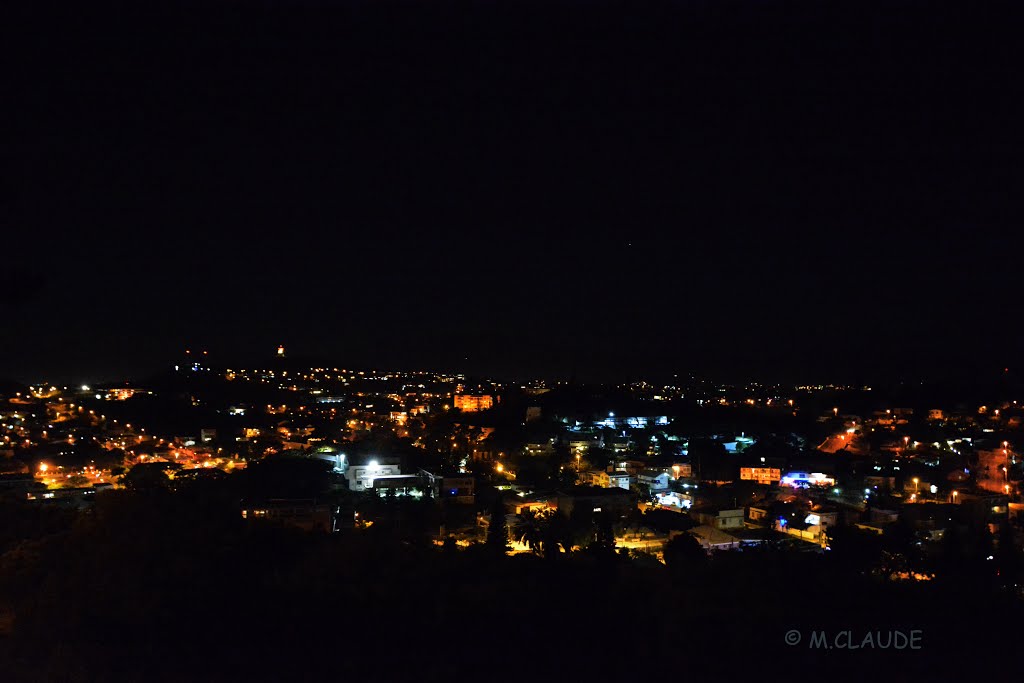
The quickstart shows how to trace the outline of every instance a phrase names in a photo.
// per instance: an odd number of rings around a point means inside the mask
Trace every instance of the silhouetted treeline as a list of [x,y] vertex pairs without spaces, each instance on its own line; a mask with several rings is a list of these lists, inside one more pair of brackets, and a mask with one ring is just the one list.
[[[14,613],[12,633],[0,639],[6,681],[245,681],[385,679],[429,681],[610,679],[661,663],[695,672],[775,677],[779,658],[798,656],[802,667],[833,666],[850,654],[790,650],[782,641],[788,629],[923,629],[925,650],[918,652],[857,652],[857,665],[937,676],[964,652],[1001,652],[1019,628],[982,629],[1020,606],[977,571],[950,573],[956,579],[915,584],[877,579],[879,553],[897,540],[861,536],[829,554],[803,553],[769,549],[718,554],[709,559],[692,542],[674,541],[666,551],[668,566],[600,544],[573,554],[503,556],[486,543],[466,549],[433,546],[424,530],[402,535],[363,532],[309,533],[244,520],[223,496],[151,488],[100,493],[93,508],[77,515],[12,503],[3,512],[20,538],[4,535],[0,565],[0,604]],[[999,658],[980,658],[975,666],[999,671]]]

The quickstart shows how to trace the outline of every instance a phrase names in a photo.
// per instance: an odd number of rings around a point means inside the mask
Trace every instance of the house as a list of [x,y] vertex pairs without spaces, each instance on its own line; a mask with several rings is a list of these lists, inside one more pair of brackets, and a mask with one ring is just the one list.
[[899,518],[899,511],[895,510],[890,510],[878,508],[871,508],[869,512],[869,519],[872,524],[877,525],[885,525],[897,522]]
[[745,513],[743,508],[726,509],[706,508],[702,508],[698,510],[691,511],[691,515],[699,524],[708,526],[718,529],[741,529],[745,527],[744,517]]
[[838,509],[832,506],[814,505],[805,518],[805,522],[813,526],[818,526],[823,530],[837,526],[839,522],[839,513]]
[[714,527],[706,525],[701,525],[689,530],[685,532],[691,535],[699,541],[702,547],[709,551],[714,550],[727,550],[739,548],[741,544],[740,539],[728,533]]
[[669,483],[672,477],[668,472],[657,470],[646,469],[637,474],[637,483],[647,486],[651,492],[666,491],[669,487]]
[[527,442],[524,447],[525,454],[531,456],[544,456],[551,455],[555,452],[554,439],[545,439],[547,440],[542,440]]
[[619,488],[629,490],[633,480],[632,476],[625,472],[614,471],[603,473],[601,479],[602,485],[611,488]]
[[431,490],[435,500],[447,500],[461,504],[473,504],[475,500],[475,480],[473,476],[454,472],[442,474],[437,474],[421,469],[419,475]]
[[635,476],[645,468],[645,462],[636,460],[620,460],[615,463],[615,470],[622,471]]
[[772,524],[769,514],[769,506],[765,505],[752,505],[747,508],[747,515],[748,519],[751,523],[759,525]]
[[678,479],[687,479],[692,478],[693,474],[691,463],[677,462],[672,465],[671,469],[673,478]]
[[333,473],[344,474],[348,466],[346,455],[329,447],[321,447],[310,454],[310,457],[331,463]]
[[548,510],[553,510],[557,508],[557,500],[550,496],[533,496],[524,498],[514,497],[505,501],[506,508],[510,513],[518,515],[522,514],[527,511],[540,512]]
[[582,473],[578,476],[578,481],[584,485],[605,488],[618,488],[629,489],[633,481],[632,476],[625,472],[617,471],[589,470]]
[[575,508],[580,507],[592,512],[610,512],[614,515],[621,516],[626,514],[637,507],[637,495],[630,491],[619,488],[602,488],[590,486],[579,486],[557,493],[557,506],[559,511],[567,516],[572,514]]
[[600,434],[589,432],[569,432],[567,438],[569,448],[575,453],[582,453],[592,447],[603,448],[604,444],[603,438]]
[[333,531],[336,527],[338,507],[319,502],[314,499],[273,499],[264,502],[245,504],[241,511],[242,518],[250,521],[261,520],[310,531],[314,530]]
[[622,454],[627,452],[632,448],[633,444],[632,440],[627,436],[614,436],[606,438],[605,442],[606,447],[616,454]]
[[819,544],[823,546],[827,545],[827,538],[823,528],[817,525],[813,525],[799,519],[793,520],[788,520],[785,518],[781,518],[776,521],[775,529],[782,532],[808,542]]

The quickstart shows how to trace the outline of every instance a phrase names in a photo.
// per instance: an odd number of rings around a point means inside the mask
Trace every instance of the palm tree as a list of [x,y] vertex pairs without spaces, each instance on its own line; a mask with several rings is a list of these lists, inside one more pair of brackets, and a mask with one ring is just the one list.
[[515,533],[517,540],[528,547],[534,553],[548,558],[556,556],[561,552],[569,553],[572,549],[572,538],[565,518],[556,511],[551,509],[539,511],[529,510],[520,514]]
[[546,526],[543,515],[528,509],[519,514],[515,530],[515,536],[517,541],[525,545],[533,552],[537,554],[543,554],[544,525]]

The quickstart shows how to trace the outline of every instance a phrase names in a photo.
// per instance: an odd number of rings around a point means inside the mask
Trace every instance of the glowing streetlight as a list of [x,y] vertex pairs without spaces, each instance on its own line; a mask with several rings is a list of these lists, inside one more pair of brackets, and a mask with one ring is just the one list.
[[952,502],[955,503],[958,495],[958,491],[954,490],[953,490],[951,494],[952,498]]
[[912,480],[915,486],[915,492],[918,492],[919,488],[918,489],[919,482],[919,478],[916,477]]
[[502,463],[497,463],[496,467],[495,468],[496,472],[501,473],[504,471],[504,467]]

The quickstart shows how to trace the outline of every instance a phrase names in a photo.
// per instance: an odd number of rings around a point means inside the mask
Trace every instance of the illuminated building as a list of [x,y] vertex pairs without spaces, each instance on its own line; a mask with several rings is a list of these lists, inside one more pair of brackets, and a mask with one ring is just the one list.
[[493,406],[494,400],[492,396],[488,395],[479,395],[459,394],[454,396],[454,407],[464,412],[477,412],[487,410]]
[[579,432],[568,435],[568,444],[571,450],[575,452],[585,452],[589,447],[604,448],[604,441],[601,435],[596,433],[590,433]]
[[605,488],[619,488],[629,490],[632,482],[632,478],[627,472],[607,472],[603,471],[598,473],[592,480],[595,485]]
[[672,470],[673,478],[677,479],[684,478],[690,478],[693,476],[692,465],[689,463],[676,463],[672,465]]
[[415,498],[420,498],[424,495],[425,481],[417,475],[396,475],[383,475],[373,478],[372,489],[377,496],[384,497],[388,495],[401,496],[409,496]]
[[541,456],[554,454],[555,450],[553,439],[548,439],[550,440],[531,442],[526,443],[524,449],[527,455],[534,456]]
[[293,527],[308,531],[316,529],[324,531],[333,531],[337,529],[338,506],[320,503],[314,500],[304,499],[277,499],[258,504],[245,505],[241,511],[242,518],[248,520],[262,520],[284,526]]
[[655,498],[660,506],[676,510],[691,509],[693,502],[693,495],[674,492],[664,492],[655,494]]
[[378,477],[388,475],[401,475],[398,458],[374,458],[363,464],[353,464],[347,469],[345,476],[349,484],[349,489],[355,491],[363,491],[372,489],[374,480]]
[[750,480],[755,481],[760,484],[769,485],[774,482],[781,481],[781,470],[776,468],[756,468],[744,467],[740,469],[740,480]]
[[[141,391],[139,390],[125,387],[108,390],[105,395],[105,400],[112,400],[123,401],[128,399]],[[141,393],[150,394],[152,393],[147,391]]]
[[782,477],[780,482],[782,486],[788,486],[796,488],[808,488],[811,486],[834,486],[835,482],[833,478],[821,473],[791,472]]

